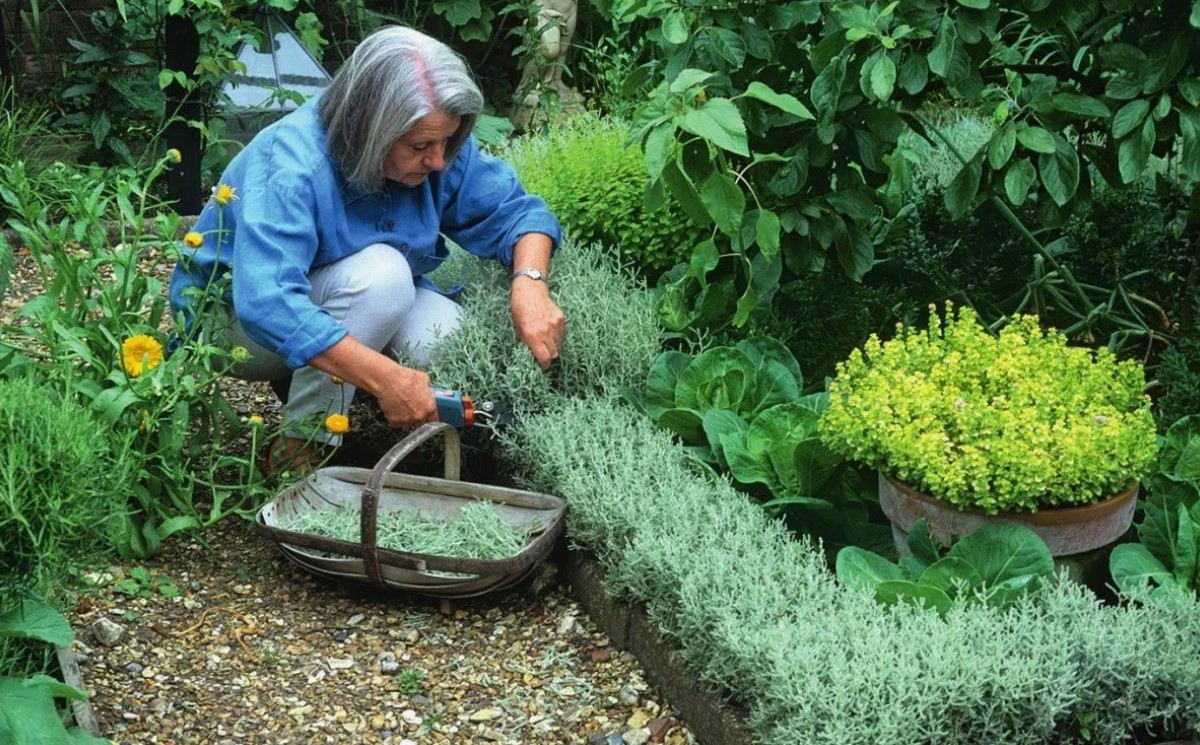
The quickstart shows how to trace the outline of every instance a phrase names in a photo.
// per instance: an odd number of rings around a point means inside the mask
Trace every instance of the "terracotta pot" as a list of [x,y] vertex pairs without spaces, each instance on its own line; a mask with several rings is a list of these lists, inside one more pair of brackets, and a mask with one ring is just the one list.
[[891,522],[898,552],[908,555],[907,536],[913,525],[921,518],[926,519],[935,538],[948,546],[951,536],[964,536],[989,522],[1012,522],[1028,527],[1040,536],[1054,557],[1072,557],[1102,549],[1117,541],[1129,528],[1133,519],[1139,484],[1135,482],[1123,491],[1107,500],[1085,506],[1044,508],[1034,512],[1001,512],[993,515],[977,510],[961,510],[949,503],[918,492],[879,472],[879,492],[880,506]]

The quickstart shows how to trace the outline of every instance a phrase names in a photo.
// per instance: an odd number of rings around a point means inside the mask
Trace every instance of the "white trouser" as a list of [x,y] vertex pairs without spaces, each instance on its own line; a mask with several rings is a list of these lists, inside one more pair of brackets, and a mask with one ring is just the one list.
[[[391,357],[402,352],[419,367],[431,362],[434,343],[458,326],[460,309],[454,301],[432,290],[415,287],[411,270],[405,257],[394,248],[385,244],[374,244],[350,256],[314,270],[308,275],[312,288],[309,299],[331,314],[356,340]],[[285,428],[298,427],[301,422],[323,421],[328,414],[348,412],[356,388],[348,383],[335,384],[329,375],[307,365],[292,372],[279,355],[257,344],[246,335],[240,323],[235,321],[229,330],[228,341],[231,346],[244,346],[250,353],[250,359],[236,368],[233,373],[243,380],[291,380],[283,417]],[[318,441],[333,445],[341,445],[341,437],[320,429],[314,436]],[[311,428],[287,430],[289,436],[306,438],[314,435]]]

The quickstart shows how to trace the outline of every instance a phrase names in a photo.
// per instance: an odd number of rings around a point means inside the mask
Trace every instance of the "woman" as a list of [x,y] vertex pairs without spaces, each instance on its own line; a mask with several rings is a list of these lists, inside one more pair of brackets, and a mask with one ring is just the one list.
[[[512,270],[511,313],[518,335],[545,370],[556,360],[566,321],[545,286],[550,258],[561,237],[559,224],[541,199],[525,193],[509,166],[479,151],[471,133],[484,99],[462,59],[444,44],[409,28],[390,27],[373,33],[359,45],[323,94],[259,133],[230,164],[194,228],[203,241],[177,264],[170,286],[171,307],[191,324],[229,321],[228,345],[246,347],[251,358],[238,364],[234,374],[246,380],[291,380],[283,417],[287,434],[272,444],[267,468],[311,469],[321,456],[310,435],[296,428],[299,421],[345,412],[356,387],[374,395],[390,425],[407,429],[438,418],[427,373],[398,364],[393,353],[405,349],[418,364],[427,362],[431,344],[458,324],[458,306],[424,278],[448,256],[443,234],[477,256],[495,259]],[[193,308],[210,282],[232,270],[232,290],[216,308]],[[337,446],[341,438],[324,432],[318,440]]]

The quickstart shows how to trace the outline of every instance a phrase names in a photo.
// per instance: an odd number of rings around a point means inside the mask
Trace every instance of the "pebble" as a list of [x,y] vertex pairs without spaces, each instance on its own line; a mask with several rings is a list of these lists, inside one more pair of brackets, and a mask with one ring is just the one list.
[[143,667],[140,663],[134,662],[129,662],[125,667],[126,671],[132,674],[137,675],[143,672]]
[[573,613],[568,613],[560,618],[557,627],[557,634],[564,635],[574,632],[578,623],[577,616]]
[[485,708],[471,714],[469,718],[471,722],[482,722],[497,719],[503,716],[503,711],[495,708]]
[[350,617],[347,621],[347,626],[354,627],[360,625],[365,619],[365,614],[357,614]]
[[332,633],[332,637],[334,641],[343,643],[346,642],[349,637],[349,633],[342,629],[337,629]]
[[354,660],[349,658],[329,658],[325,661],[331,669],[336,670],[350,669],[355,665]]
[[636,709],[626,722],[626,726],[632,729],[639,729],[645,727],[652,717],[648,712],[643,709]]
[[390,660],[382,660],[379,664],[379,670],[382,675],[396,675],[400,672],[401,666],[394,658]]
[[640,695],[637,689],[632,684],[626,684],[621,687],[618,692],[618,700],[622,705],[629,706],[636,706],[640,700]]
[[622,734],[621,738],[625,745],[645,745],[649,740],[649,731],[643,728],[629,730]]
[[100,617],[92,624],[91,629],[93,636],[98,644],[107,647],[111,647],[120,642],[124,635],[126,630],[124,626],[105,617]]

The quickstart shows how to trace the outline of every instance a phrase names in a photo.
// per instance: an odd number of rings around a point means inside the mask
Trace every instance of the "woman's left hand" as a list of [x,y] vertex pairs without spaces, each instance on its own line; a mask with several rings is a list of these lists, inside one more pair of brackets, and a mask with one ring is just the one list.
[[519,338],[531,351],[540,367],[545,371],[558,359],[560,346],[567,326],[565,316],[550,296],[548,288],[544,282],[525,278],[519,278],[513,281],[510,301],[513,320]]

